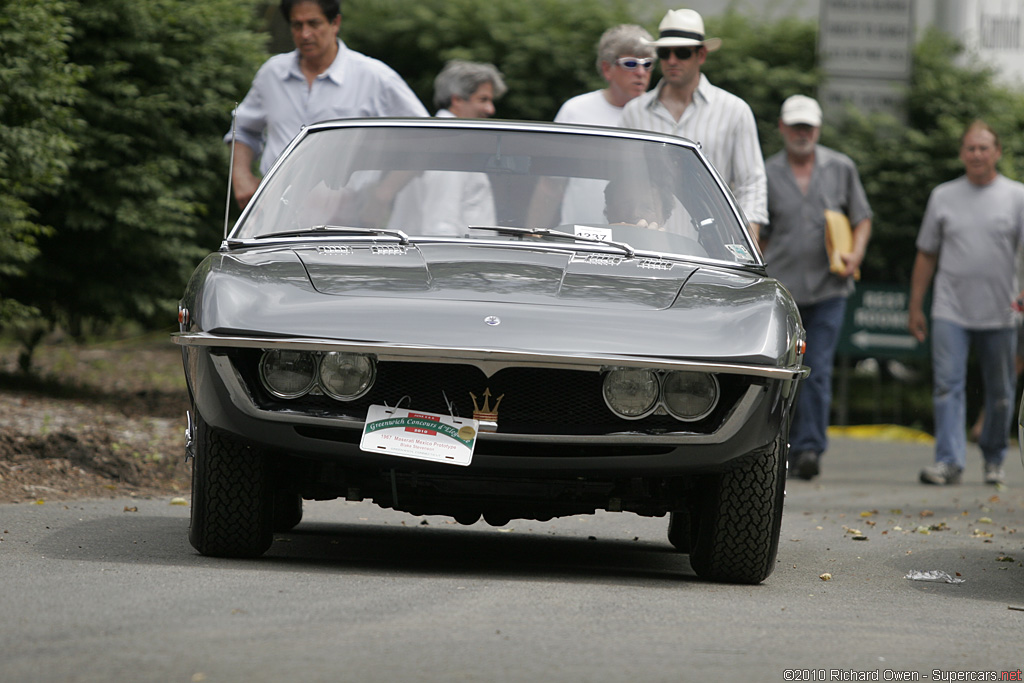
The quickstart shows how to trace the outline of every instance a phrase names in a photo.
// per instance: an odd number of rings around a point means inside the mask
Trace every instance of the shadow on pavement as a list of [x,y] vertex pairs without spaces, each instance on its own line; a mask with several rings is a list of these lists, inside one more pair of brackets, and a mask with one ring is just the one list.
[[33,547],[50,559],[253,570],[388,574],[396,576],[449,576],[514,579],[562,578],[613,583],[702,583],[691,570],[686,556],[674,551],[667,541],[600,539],[591,537],[543,535],[543,531],[516,532],[464,527],[440,528],[415,522],[411,525],[304,522],[290,532],[276,534],[273,546],[264,557],[252,561],[202,557],[187,542],[188,519],[131,514],[80,522],[48,534]]

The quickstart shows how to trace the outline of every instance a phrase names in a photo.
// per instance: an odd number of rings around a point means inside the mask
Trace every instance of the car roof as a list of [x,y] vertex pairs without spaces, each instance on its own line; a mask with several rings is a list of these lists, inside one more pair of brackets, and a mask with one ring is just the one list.
[[304,126],[303,133],[334,128],[365,127],[421,127],[476,129],[496,131],[536,132],[541,133],[570,133],[588,135],[599,135],[612,138],[623,138],[666,143],[701,150],[701,145],[697,142],[681,136],[628,128],[593,125],[490,118],[486,119],[446,117],[366,117],[327,120]]

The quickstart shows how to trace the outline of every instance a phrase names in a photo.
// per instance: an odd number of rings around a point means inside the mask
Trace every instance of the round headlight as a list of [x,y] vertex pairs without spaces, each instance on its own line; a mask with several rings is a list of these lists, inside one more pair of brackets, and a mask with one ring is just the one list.
[[603,395],[607,406],[620,417],[628,419],[638,419],[646,416],[654,410],[658,402],[660,390],[657,376],[653,371],[642,369],[621,369],[607,372],[603,385]]
[[288,350],[269,350],[264,352],[260,365],[260,377],[265,387],[275,396],[288,399],[300,397],[309,391],[315,380],[316,363],[312,353]]
[[323,356],[320,363],[320,379],[323,390],[334,399],[347,401],[354,400],[366,394],[372,386],[375,378],[375,365],[371,357],[365,355],[349,353],[332,352]]
[[707,416],[714,408],[717,403],[719,394],[717,379],[712,375],[704,373],[679,371],[668,373],[663,380],[663,398],[665,407],[673,417],[685,421],[695,421]]

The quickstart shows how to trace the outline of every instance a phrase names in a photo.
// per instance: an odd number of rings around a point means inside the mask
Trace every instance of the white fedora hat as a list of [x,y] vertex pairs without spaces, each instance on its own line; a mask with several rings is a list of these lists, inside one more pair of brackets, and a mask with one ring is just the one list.
[[703,45],[710,52],[719,49],[722,43],[720,38],[705,38],[705,32],[703,19],[699,13],[690,9],[679,9],[677,10],[669,10],[659,25],[659,38],[651,43],[655,47],[693,46]]

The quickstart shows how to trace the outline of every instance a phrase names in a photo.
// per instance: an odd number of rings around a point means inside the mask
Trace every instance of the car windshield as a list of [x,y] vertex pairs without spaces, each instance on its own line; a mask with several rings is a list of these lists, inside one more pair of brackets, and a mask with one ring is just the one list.
[[692,145],[570,128],[560,131],[480,125],[404,125],[316,126],[307,132],[273,170],[230,237],[233,241],[302,235],[369,235],[401,240],[427,238],[486,240],[512,242],[541,241],[578,248],[613,249],[630,255],[634,250],[684,255],[754,265],[756,254],[737,212],[716,176]]

